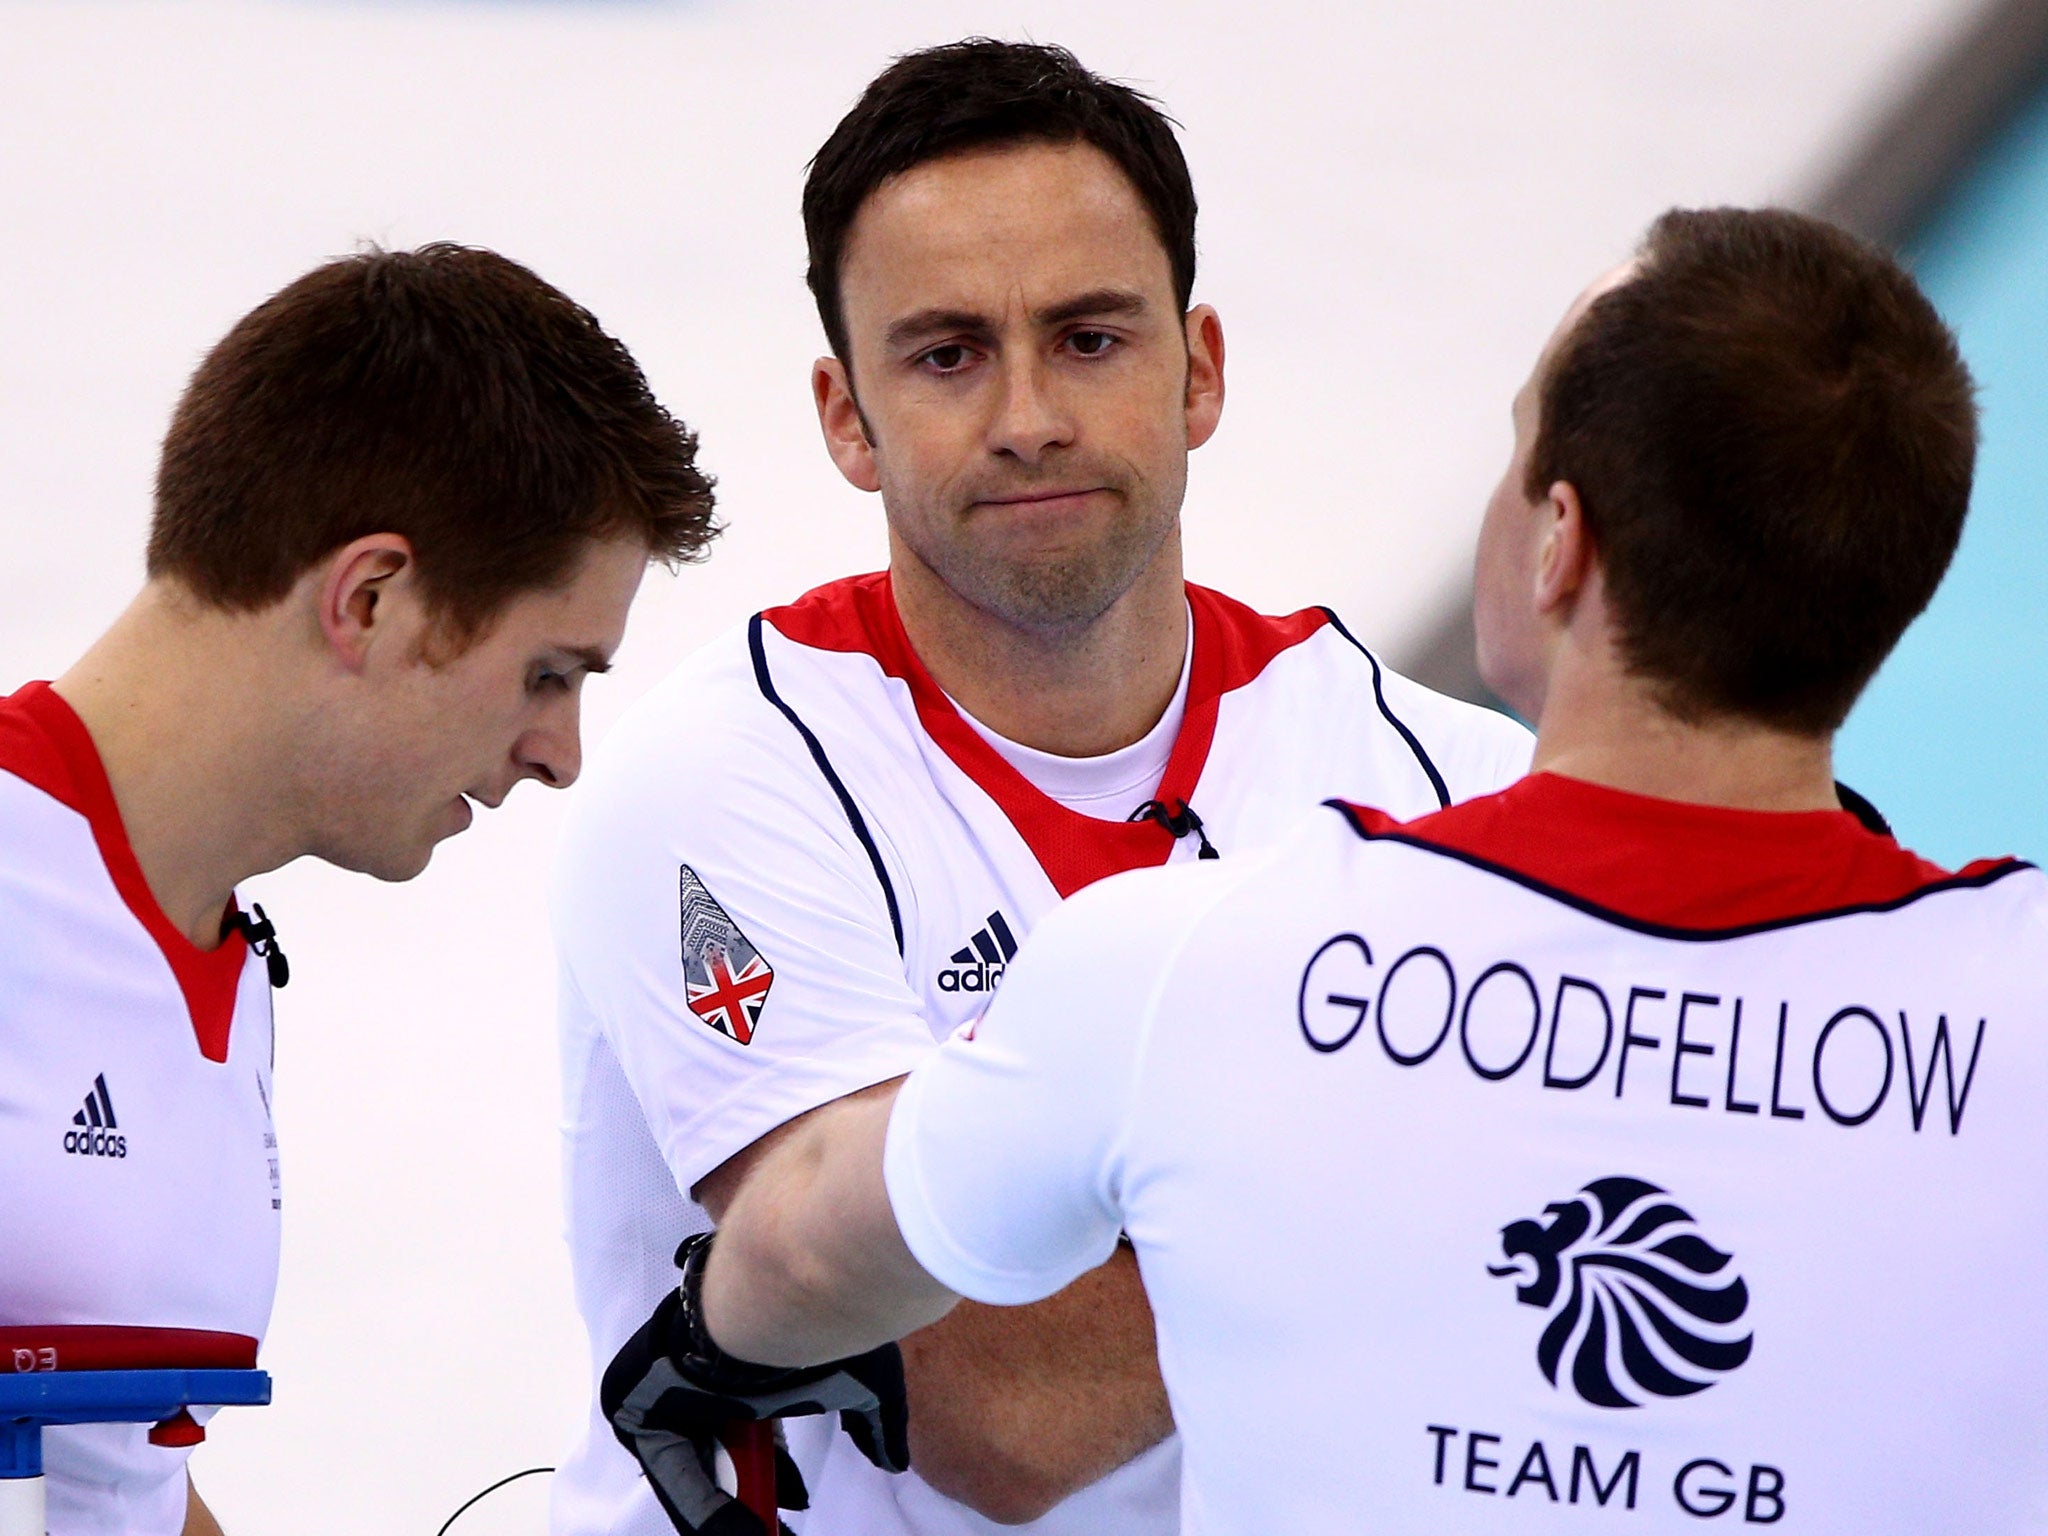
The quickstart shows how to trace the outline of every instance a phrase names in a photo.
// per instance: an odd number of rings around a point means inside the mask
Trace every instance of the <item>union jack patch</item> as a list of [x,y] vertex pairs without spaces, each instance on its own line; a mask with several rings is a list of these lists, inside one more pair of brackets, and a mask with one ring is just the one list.
[[743,1045],[750,1043],[769,994],[775,973],[689,865],[680,868],[681,954],[686,1000],[691,1011],[709,1027]]

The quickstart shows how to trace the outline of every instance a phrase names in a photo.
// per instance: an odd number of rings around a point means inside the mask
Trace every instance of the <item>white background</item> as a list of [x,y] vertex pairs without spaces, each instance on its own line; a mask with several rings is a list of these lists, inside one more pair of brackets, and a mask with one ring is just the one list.
[[[1966,13],[1967,0],[1533,0],[1299,4],[621,3],[0,3],[0,689],[63,670],[137,585],[156,441],[186,373],[237,316],[304,269],[365,239],[401,247],[443,237],[502,248],[568,290],[634,348],[663,399],[700,431],[730,528],[709,566],[649,581],[617,672],[586,694],[592,738],[683,652],[753,610],[882,559],[878,508],[839,482],[816,443],[805,378],[820,339],[805,289],[797,201],[804,162],[869,77],[897,51],[974,32],[1067,42],[1093,67],[1152,89],[1181,122],[1203,205],[1198,293],[1224,314],[1231,395],[1222,432],[1195,460],[1187,516],[1190,573],[1273,611],[1325,600],[1398,658],[1460,585],[1479,508],[1508,449],[1507,400],[1564,303],[1666,204],[1794,198],[1817,181]],[[274,1407],[226,1414],[194,1470],[230,1532],[432,1534],[458,1501],[499,1474],[556,1458],[581,1418],[584,1364],[558,1231],[552,981],[542,891],[562,801],[527,787],[400,888],[300,865],[252,886],[283,930],[296,978],[279,1000],[278,1104],[286,1185],[285,1271],[265,1363],[278,1377]],[[529,1479],[466,1516],[458,1536],[541,1529],[545,1480]]]

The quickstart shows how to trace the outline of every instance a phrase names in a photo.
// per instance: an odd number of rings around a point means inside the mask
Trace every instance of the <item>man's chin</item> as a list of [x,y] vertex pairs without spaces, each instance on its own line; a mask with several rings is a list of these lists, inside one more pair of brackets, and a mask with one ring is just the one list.
[[948,582],[973,604],[1018,629],[1049,634],[1069,633],[1087,628],[1118,602],[1140,576],[1143,567],[1093,550],[1078,556],[1063,551],[1050,557],[989,559],[974,563],[960,573],[962,579]]
[[461,829],[438,827],[404,843],[393,842],[370,848],[353,850],[350,856],[330,857],[329,861],[351,870],[389,883],[400,883],[411,880],[425,871],[440,843]]
[[334,867],[394,884],[411,880],[426,869],[439,843],[461,830],[444,820],[440,825],[419,827],[411,837],[396,836],[396,829],[386,826],[375,829],[382,834],[331,837],[308,848],[307,853]]
[[380,880],[392,883],[401,883],[411,880],[426,871],[439,840],[416,849],[383,851],[380,857],[374,862],[358,866],[360,871]]

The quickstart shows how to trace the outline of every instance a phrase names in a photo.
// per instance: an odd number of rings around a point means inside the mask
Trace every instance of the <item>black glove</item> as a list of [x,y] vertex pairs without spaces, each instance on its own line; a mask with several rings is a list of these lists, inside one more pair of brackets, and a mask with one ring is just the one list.
[[[742,1361],[719,1348],[703,1324],[701,1290],[713,1235],[700,1233],[685,1240],[675,1253],[682,1281],[617,1353],[601,1380],[600,1403],[620,1443],[638,1459],[669,1519],[683,1536],[770,1536],[760,1519],[715,1484],[712,1450],[720,1429],[733,1423],[836,1411],[847,1434],[874,1465],[895,1473],[908,1469],[907,1414],[901,1356],[893,1343],[853,1358],[813,1367],[784,1369]],[[807,1489],[777,1435],[777,1502],[785,1509],[807,1508]]]

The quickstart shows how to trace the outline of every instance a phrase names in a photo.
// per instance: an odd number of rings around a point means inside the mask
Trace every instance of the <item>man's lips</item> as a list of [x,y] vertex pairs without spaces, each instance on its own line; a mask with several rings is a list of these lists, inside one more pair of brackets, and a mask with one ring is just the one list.
[[1012,508],[1025,511],[1044,510],[1064,510],[1078,507],[1090,497],[1106,493],[1107,488],[1100,486],[1084,486],[1074,488],[1038,491],[1012,495],[979,497],[974,504],[979,506]]
[[476,791],[469,791],[458,795],[450,804],[450,808],[456,813],[457,831],[466,830],[472,823],[478,809],[494,809],[503,799],[502,794],[495,797]]

